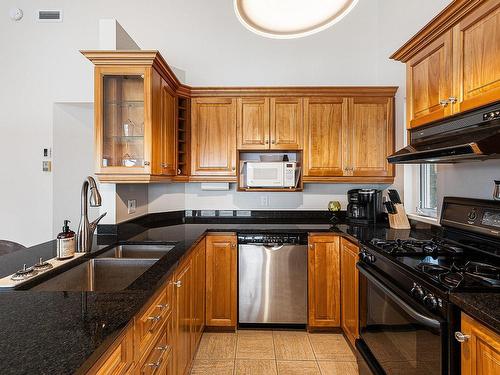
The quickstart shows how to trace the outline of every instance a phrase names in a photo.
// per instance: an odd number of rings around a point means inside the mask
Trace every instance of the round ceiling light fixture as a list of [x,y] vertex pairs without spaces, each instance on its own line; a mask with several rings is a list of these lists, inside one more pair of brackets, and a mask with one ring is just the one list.
[[245,0],[234,0],[234,10],[239,20],[246,28],[255,33],[264,37],[284,39],[298,38],[310,35],[321,31],[331,26],[339,21],[353,9],[359,0]]

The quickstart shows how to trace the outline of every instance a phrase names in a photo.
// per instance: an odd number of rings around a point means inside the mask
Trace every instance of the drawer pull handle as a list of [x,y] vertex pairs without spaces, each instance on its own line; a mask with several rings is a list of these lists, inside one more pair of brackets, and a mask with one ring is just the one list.
[[[154,368],[153,374],[154,374],[156,370],[160,367],[163,361],[163,356],[160,356],[160,357],[156,362],[148,363],[147,366]],[[171,346],[167,345],[163,345],[165,346],[159,346],[155,348],[157,350],[163,353],[169,350]]]
[[180,281],[176,281],[178,282],[173,282],[174,285],[178,288],[182,287],[182,282]]
[[466,335],[459,331],[455,332],[455,337],[458,342],[463,343],[469,340],[470,336],[471,335]]
[[157,307],[158,309],[163,310],[164,308],[168,308],[169,305],[167,304],[158,304]]

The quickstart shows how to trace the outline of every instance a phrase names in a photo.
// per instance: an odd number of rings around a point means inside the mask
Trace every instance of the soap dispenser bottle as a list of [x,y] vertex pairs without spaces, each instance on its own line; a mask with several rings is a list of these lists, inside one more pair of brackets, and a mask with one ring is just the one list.
[[57,259],[67,259],[73,257],[75,253],[76,249],[76,236],[74,231],[70,230],[69,225],[68,227],[69,220],[64,220],[64,225],[62,229],[62,232],[58,234],[57,239]]

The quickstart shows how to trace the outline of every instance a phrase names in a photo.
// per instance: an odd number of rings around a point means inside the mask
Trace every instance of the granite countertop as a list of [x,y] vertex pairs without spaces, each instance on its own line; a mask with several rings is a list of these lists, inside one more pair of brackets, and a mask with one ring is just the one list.
[[[37,292],[28,290],[18,291],[5,291],[0,293],[0,329],[2,336],[0,343],[0,371],[1,375],[25,373],[50,374],[70,374],[87,370],[109,346],[121,331],[139,311],[147,301],[175,270],[181,260],[205,232],[235,232],[240,233],[253,231],[322,232],[333,232],[347,236],[350,240],[362,243],[373,238],[393,238],[397,236],[429,237],[429,231],[394,231],[383,225],[367,227],[342,224],[333,226],[327,221],[312,224],[294,223],[292,218],[288,223],[270,223],[262,219],[245,220],[245,222],[233,223],[229,220],[186,224],[184,219],[130,226],[116,235],[95,235],[94,247],[88,257],[92,257],[119,243],[174,243],[176,246],[122,292]],[[0,257],[0,278],[13,273],[24,264],[33,265],[41,255],[46,259],[55,256],[55,240],[15,253]]]
[[500,293],[481,293],[452,293],[450,296],[450,301],[460,308],[462,311],[478,320],[495,331],[500,334]]

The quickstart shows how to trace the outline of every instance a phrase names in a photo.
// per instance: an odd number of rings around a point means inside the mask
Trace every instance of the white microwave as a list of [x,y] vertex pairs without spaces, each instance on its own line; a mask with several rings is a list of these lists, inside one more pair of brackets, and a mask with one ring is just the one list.
[[247,175],[246,182],[248,187],[277,188],[283,187],[286,188],[292,188],[296,186],[297,164],[296,162],[257,162],[247,161]]

